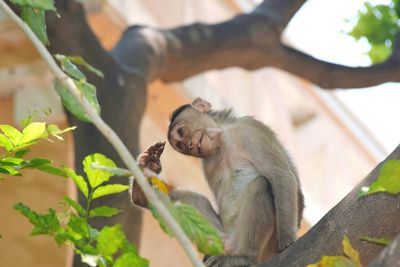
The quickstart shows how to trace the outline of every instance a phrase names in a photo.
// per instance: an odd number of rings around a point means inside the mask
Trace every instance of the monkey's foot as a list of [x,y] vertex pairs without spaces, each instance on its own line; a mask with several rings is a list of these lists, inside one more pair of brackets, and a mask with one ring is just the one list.
[[245,256],[211,256],[206,259],[205,263],[206,267],[248,267],[253,266],[254,262],[251,257]]

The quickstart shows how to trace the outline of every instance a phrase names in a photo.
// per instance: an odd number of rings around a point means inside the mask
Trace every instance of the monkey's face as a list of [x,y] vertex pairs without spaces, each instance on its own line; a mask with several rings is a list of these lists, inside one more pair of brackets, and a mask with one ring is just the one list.
[[217,130],[215,122],[207,115],[192,108],[187,108],[178,115],[171,123],[168,134],[168,139],[173,148],[179,152],[184,154],[202,158],[209,156],[214,153],[218,146],[218,140],[220,131]]

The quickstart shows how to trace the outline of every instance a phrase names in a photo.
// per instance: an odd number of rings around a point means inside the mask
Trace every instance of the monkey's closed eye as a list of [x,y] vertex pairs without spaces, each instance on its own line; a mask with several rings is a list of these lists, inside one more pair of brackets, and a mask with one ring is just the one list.
[[182,127],[180,128],[178,128],[177,132],[180,137],[183,137],[184,132]]

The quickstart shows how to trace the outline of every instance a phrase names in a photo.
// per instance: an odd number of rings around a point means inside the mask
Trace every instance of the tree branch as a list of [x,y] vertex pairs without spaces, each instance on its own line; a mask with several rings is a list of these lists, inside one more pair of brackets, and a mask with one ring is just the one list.
[[396,53],[385,63],[368,67],[348,67],[321,61],[281,44],[281,34],[284,27],[304,1],[290,1],[266,0],[252,13],[237,16],[225,22],[216,24],[209,24],[197,23],[167,30],[138,26],[128,29],[125,33],[114,51],[119,51],[121,55],[115,58],[127,69],[135,69],[139,72],[137,66],[145,67],[143,72],[149,74],[149,81],[158,78],[168,82],[181,80],[202,72],[213,69],[221,69],[235,66],[250,70],[254,70],[263,67],[275,67],[306,79],[326,89],[333,88],[357,88],[371,86],[386,82],[400,82],[400,65],[398,60],[394,58]]
[[361,187],[369,185],[376,180],[380,168],[386,161],[394,159],[400,159],[400,146],[398,146],[391,155],[380,164],[354,189],[338,204],[331,210],[313,227],[302,237],[285,251],[258,267],[268,267],[305,266],[309,264],[317,262],[325,255],[342,255],[342,241],[344,234],[348,235],[352,244],[359,252],[362,263],[366,265],[374,259],[383,249],[382,246],[359,240],[361,236],[382,237],[393,239],[400,233],[400,211],[399,207],[400,203],[400,195],[395,196],[384,193],[378,193],[358,198]]

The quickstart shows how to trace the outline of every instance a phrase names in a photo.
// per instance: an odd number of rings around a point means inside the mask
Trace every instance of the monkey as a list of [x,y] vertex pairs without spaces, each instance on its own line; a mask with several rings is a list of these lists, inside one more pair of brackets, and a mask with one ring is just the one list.
[[[289,156],[271,129],[252,117],[236,117],[231,109],[216,111],[211,109],[211,104],[201,98],[197,98],[191,103],[177,108],[171,115],[167,138],[172,147],[178,152],[202,159],[203,171],[216,201],[217,211],[213,207],[209,200],[200,194],[188,191],[183,191],[169,185],[171,199],[189,204],[198,209],[219,232],[224,242],[224,256],[205,256],[206,267],[238,267],[251,266],[266,260],[291,245],[296,239],[296,235],[302,217],[304,202],[296,169]],[[156,143],[139,156],[138,161],[140,167],[157,173],[161,172],[160,156],[166,143]],[[147,201],[137,184],[133,181],[131,191],[133,203],[146,208]]]
[[261,262],[284,250],[296,240],[304,207],[304,200],[297,171],[290,157],[272,130],[266,125],[252,117],[235,117],[232,109],[212,110],[209,102],[197,97],[192,103],[181,106],[172,113],[168,130],[168,141],[175,150],[183,154],[196,157],[202,159],[202,168],[209,186],[215,198],[218,211],[215,211],[207,198],[195,193],[173,189],[170,194],[172,200],[185,202],[198,208],[219,231],[224,242],[224,255],[206,257],[205,263],[206,267],[238,267],[251,266]]

